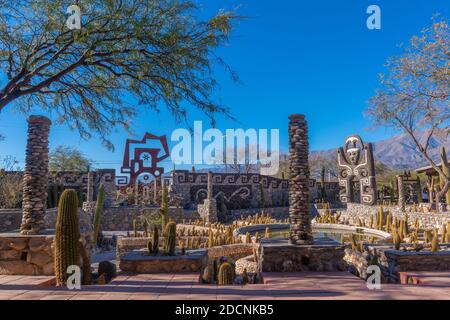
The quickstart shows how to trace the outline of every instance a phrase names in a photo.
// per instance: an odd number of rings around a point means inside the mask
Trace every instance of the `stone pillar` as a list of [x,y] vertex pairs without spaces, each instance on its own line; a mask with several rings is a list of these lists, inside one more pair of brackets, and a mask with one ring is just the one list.
[[47,197],[48,171],[48,165],[49,161],[48,154],[48,139],[51,122],[48,118],[41,116],[30,116],[28,120],[28,137],[26,151],[26,162],[23,177],[23,192],[22,215],[22,221],[20,229],[22,235],[33,235],[41,233],[46,229],[44,218],[45,214]]
[[403,177],[400,175],[397,176],[398,194],[398,206],[402,209],[400,210],[405,211],[405,204],[406,206],[405,199],[405,191]]
[[206,221],[204,222],[213,223],[218,221],[217,208],[217,203],[214,197],[213,196],[213,191],[212,172],[208,172],[207,187],[207,197],[204,201],[203,205],[198,205],[198,210],[200,217]]
[[94,200],[94,172],[90,171],[88,171],[87,178],[87,202],[93,202]]
[[289,177],[289,196],[290,236],[290,243],[300,245],[313,243],[313,239],[311,227],[311,220],[309,214],[309,170],[308,157],[309,149],[307,124],[304,115],[294,114],[289,117],[289,147],[290,157],[289,166],[290,170]]

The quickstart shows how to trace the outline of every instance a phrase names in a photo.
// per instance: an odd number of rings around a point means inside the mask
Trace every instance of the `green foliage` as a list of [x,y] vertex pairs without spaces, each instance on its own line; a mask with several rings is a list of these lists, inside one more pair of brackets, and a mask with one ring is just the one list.
[[56,225],[55,242],[55,254],[54,258],[55,268],[55,275],[58,287],[65,284],[67,279],[67,267],[73,265],[80,265],[79,246],[79,240],[80,236],[79,231],[78,212],[78,201],[76,191],[72,189],[66,189],[61,196],[58,207],[58,211]]
[[99,189],[98,195],[96,203],[96,207],[94,215],[94,219],[93,223],[94,225],[94,237],[95,241],[97,241],[99,236],[101,223],[101,220],[103,212],[104,202],[105,198],[105,194],[104,185],[102,184]]
[[173,256],[175,255],[176,243],[176,223],[174,222],[168,222],[166,226],[165,231],[165,235],[164,252],[166,255]]
[[74,148],[67,146],[59,146],[49,154],[49,171],[54,172],[66,171],[83,172],[89,171],[89,170],[93,163],[93,161],[87,158],[78,150]]
[[220,265],[218,275],[218,284],[221,285],[232,285],[234,280],[234,277],[235,273],[233,267],[230,263],[226,262],[225,262]]
[[[213,99],[217,83],[214,74],[216,64],[223,66],[234,81],[238,81],[237,75],[217,54],[217,49],[227,43],[233,26],[238,17],[233,12],[221,11],[207,20],[196,0],[144,0],[114,1],[84,0],[72,3],[65,0],[0,1],[0,17],[8,17],[0,20],[0,70],[5,70],[1,78],[7,81],[0,90],[0,111],[12,102],[25,112],[34,109],[54,112],[59,122],[78,130],[83,138],[90,138],[93,131],[102,139],[107,147],[114,148],[108,138],[113,128],[119,126],[128,130],[131,119],[141,106],[157,111],[164,105],[178,120],[186,119],[187,113],[184,104],[196,107],[211,119],[215,113],[228,114],[228,109]],[[79,4],[83,18],[82,30],[70,31],[66,26],[65,9],[73,3]]]

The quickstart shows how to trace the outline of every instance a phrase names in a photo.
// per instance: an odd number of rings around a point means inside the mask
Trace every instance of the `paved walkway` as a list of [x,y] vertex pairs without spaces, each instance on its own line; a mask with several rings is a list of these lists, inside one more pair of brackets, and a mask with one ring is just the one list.
[[109,284],[102,286],[85,286],[80,290],[70,290],[41,285],[52,277],[8,276],[0,276],[0,300],[16,300],[21,299],[44,300],[160,300],[168,299],[173,300],[215,300],[236,299],[243,300],[266,299],[270,300],[279,299],[381,299],[445,299],[450,300],[450,272],[444,273],[423,274],[425,284],[420,286],[383,284],[381,290],[368,290],[365,282],[346,272],[331,273],[264,273],[265,284],[240,286],[199,285],[197,274],[154,274],[120,275]]

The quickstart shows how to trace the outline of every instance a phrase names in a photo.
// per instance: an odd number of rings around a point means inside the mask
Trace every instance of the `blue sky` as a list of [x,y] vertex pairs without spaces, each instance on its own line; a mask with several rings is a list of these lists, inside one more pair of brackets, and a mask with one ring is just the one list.
[[[360,134],[365,141],[376,141],[390,136],[395,133],[387,129],[369,130],[370,122],[364,117],[363,112],[377,84],[378,74],[383,71],[386,58],[402,53],[398,45],[406,42],[423,28],[430,25],[433,14],[438,12],[450,18],[449,0],[311,0],[307,1],[291,0],[227,0],[198,0],[202,5],[202,15],[208,16],[221,8],[231,9],[239,6],[239,13],[247,18],[238,24],[229,45],[219,50],[219,54],[237,71],[244,84],[235,85],[219,67],[217,75],[220,87],[215,94],[225,104],[231,108],[231,112],[241,123],[236,123],[220,115],[216,116],[218,129],[235,128],[279,128],[282,150],[287,148],[287,116],[293,113],[303,113],[307,117],[310,133],[310,149],[315,150],[334,148],[342,144],[347,136],[354,133]],[[104,149],[98,139],[82,141],[76,132],[72,132],[63,126],[52,126],[50,138],[50,149],[62,144],[76,147],[97,163],[95,167],[116,168],[120,165],[127,133],[116,131],[110,136],[116,147],[115,153]],[[0,132],[7,137],[0,144],[0,157],[11,154],[21,161],[25,159],[26,123],[22,115],[12,113],[10,107],[0,113]],[[176,123],[167,112],[156,114],[143,110],[135,120],[135,138],[141,138],[144,132],[148,131],[158,135],[167,134],[169,138],[173,130],[185,125]],[[366,8],[372,4],[380,5],[382,12],[382,30],[368,30],[366,26]],[[193,120],[205,120],[199,112],[191,111],[188,121],[193,124]]]

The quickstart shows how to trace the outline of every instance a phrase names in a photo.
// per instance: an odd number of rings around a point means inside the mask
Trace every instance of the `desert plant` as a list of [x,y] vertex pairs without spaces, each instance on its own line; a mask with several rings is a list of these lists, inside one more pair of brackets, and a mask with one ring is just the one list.
[[242,274],[242,281],[243,285],[244,285],[248,284],[250,280],[248,274],[247,270],[245,267],[244,270]]
[[389,211],[386,218],[385,232],[388,232],[389,233],[391,228],[392,218],[392,216]]
[[103,209],[105,196],[105,192],[103,184],[102,184],[99,189],[98,195],[96,203],[96,207],[93,220],[94,228],[94,241],[98,242],[100,232],[101,218],[103,213]]
[[437,232],[435,230],[431,244],[431,251],[434,252],[438,251],[439,249],[439,237]]
[[77,265],[78,267],[80,263],[79,250],[79,240],[80,236],[79,232],[78,209],[78,203],[77,194],[74,189],[66,189],[61,196],[58,206],[58,211],[56,225],[56,230],[54,244],[55,245],[54,254],[55,274],[57,287],[65,284],[67,280],[67,268],[72,265]]
[[164,252],[166,255],[173,256],[175,255],[176,241],[176,223],[174,222],[168,222],[166,226],[165,231],[165,235]]
[[225,262],[220,265],[218,275],[218,284],[221,285],[229,285],[233,284],[234,278],[234,272],[233,268],[231,264],[227,262]]
[[159,250],[159,231],[157,226],[154,226],[153,237],[153,242],[152,240],[153,246],[153,247],[152,251],[154,255],[157,255]]
[[161,203],[160,207],[161,221],[163,230],[165,230],[166,225],[168,222],[168,215],[169,211],[168,196],[167,189],[165,184],[165,180],[162,176],[161,179]]
[[249,232],[247,232],[246,235],[245,239],[245,243],[247,244],[251,243],[251,237]]
[[[445,147],[443,145],[440,150],[441,161],[442,167],[442,171],[445,175],[446,177],[450,177],[450,166],[448,163]],[[446,204],[450,205],[450,187],[449,189],[445,195],[445,200]],[[445,182],[442,176],[440,176],[440,188],[443,189],[445,184]]]
[[138,232],[137,228],[138,230],[137,225],[137,220],[135,219],[133,219],[133,225],[134,237],[138,237]]
[[394,248],[399,251],[401,243],[402,240],[397,229],[394,229],[392,234],[393,238]]

